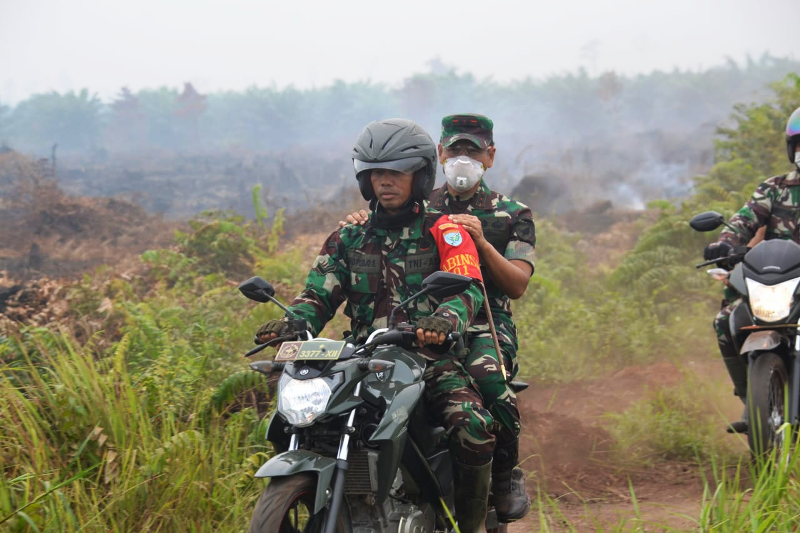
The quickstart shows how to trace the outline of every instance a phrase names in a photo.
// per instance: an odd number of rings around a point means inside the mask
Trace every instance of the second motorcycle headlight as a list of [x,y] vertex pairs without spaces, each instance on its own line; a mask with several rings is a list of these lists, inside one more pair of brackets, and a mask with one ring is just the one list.
[[793,300],[793,296],[799,282],[800,278],[791,279],[775,285],[765,285],[748,278],[745,278],[752,312],[755,317],[766,322],[774,322],[782,319],[788,316],[791,310]]
[[292,425],[301,427],[311,425],[317,417],[324,413],[329,399],[332,393],[331,387],[328,381],[322,378],[317,378],[305,380],[297,380],[284,373],[279,381],[278,404],[278,410],[287,420]]

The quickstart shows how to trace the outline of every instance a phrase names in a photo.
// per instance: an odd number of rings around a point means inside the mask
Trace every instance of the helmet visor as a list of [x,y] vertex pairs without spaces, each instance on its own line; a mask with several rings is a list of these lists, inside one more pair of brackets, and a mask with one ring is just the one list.
[[383,161],[367,162],[356,159],[353,159],[354,168],[357,175],[363,171],[375,169],[384,169],[396,171],[403,173],[412,174],[425,166],[426,160],[422,157],[411,157],[390,161]]
[[800,134],[800,107],[794,111],[787,122],[786,133],[787,138],[793,137]]

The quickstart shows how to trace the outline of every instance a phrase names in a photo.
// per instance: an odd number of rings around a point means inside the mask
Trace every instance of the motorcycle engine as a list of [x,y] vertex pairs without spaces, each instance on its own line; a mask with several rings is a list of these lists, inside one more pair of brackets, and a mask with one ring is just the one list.
[[389,530],[398,533],[433,533],[435,524],[434,514],[430,505],[424,504],[422,508],[412,504],[396,504],[393,513],[389,516],[391,525]]

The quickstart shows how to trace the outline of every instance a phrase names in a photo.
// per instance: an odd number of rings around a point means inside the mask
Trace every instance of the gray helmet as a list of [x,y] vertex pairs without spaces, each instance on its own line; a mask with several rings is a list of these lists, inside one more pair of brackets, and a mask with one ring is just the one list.
[[790,162],[795,163],[795,154],[797,145],[800,140],[800,107],[792,113],[787,122],[785,139],[787,147],[787,152]]
[[427,132],[416,123],[405,119],[387,119],[370,123],[357,138],[352,154],[355,171],[361,193],[365,200],[371,201],[375,199],[375,194],[370,180],[371,170],[378,168],[415,174],[412,195],[415,200],[420,201],[427,199],[432,191],[436,175],[437,147]]

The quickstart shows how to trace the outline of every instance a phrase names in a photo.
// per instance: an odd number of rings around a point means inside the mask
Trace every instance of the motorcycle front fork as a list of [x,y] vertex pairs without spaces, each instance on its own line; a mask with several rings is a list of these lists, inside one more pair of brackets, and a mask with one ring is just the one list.
[[791,370],[789,396],[789,420],[794,428],[798,426],[798,413],[800,409],[800,364],[798,364],[798,354],[800,354],[800,327],[796,333],[794,351],[790,355]]
[[[349,446],[351,435],[354,431],[354,422],[356,411],[355,407],[349,414],[346,424],[342,428],[342,434],[338,451],[337,456],[332,498],[323,529],[323,533],[335,533],[338,518],[344,496],[344,487],[348,463]],[[354,396],[358,397],[360,395],[361,383],[359,381],[354,390]]]

